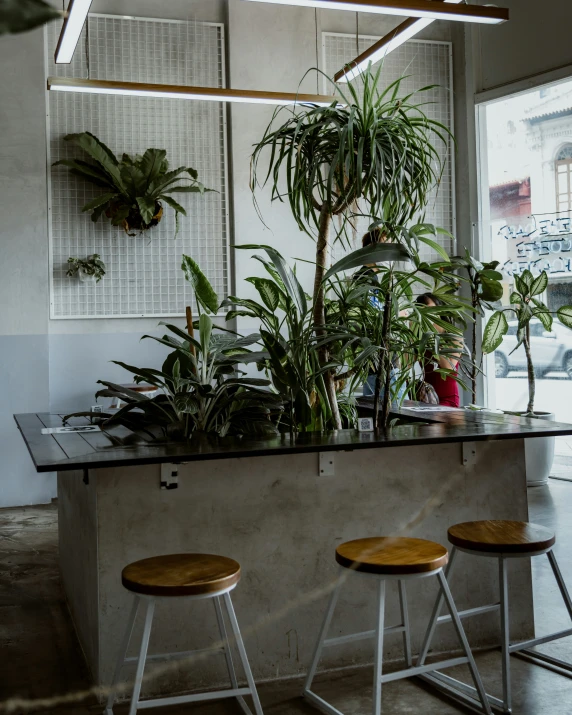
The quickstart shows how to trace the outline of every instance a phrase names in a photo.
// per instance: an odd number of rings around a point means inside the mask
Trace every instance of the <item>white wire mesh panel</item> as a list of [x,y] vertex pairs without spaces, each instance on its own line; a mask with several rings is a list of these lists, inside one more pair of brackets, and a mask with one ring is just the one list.
[[[430,118],[438,121],[452,131],[453,123],[451,60],[451,43],[444,42],[411,40],[405,43],[388,55],[383,61],[381,80],[386,87],[401,76],[406,76],[401,85],[402,95],[426,86],[439,85],[433,89],[418,95],[418,102],[431,102],[422,108]],[[430,194],[424,220],[452,233],[454,229],[454,184],[452,146],[445,146],[437,138],[435,146],[445,166],[438,191],[434,189]],[[324,69],[330,78],[347,63],[374,44],[380,38],[360,35],[356,44],[356,35],[332,33],[323,33]],[[454,250],[453,240],[440,234],[436,240],[449,254]],[[422,246],[421,257],[428,261],[440,260],[438,254],[427,246]],[[367,229],[368,220],[359,220],[354,244]],[[336,259],[346,251],[338,244],[334,250]],[[331,84],[326,80],[325,92],[332,93]],[[359,79],[354,84],[359,85]]]
[[[148,148],[165,148],[171,169],[184,165],[197,169],[200,181],[219,193],[175,195],[189,215],[180,219],[180,233],[175,240],[175,212],[165,204],[161,224],[133,238],[103,217],[95,224],[80,208],[101,190],[71,175],[65,167],[52,167],[50,184],[52,292],[51,316],[57,318],[135,317],[181,315],[193,296],[180,268],[182,253],[190,255],[199,263],[221,298],[228,293],[228,232],[225,106],[215,102],[84,94],[53,91],[49,93],[49,159],[51,163],[61,158],[85,157],[79,149],[62,140],[67,133],[91,131],[117,154],[141,154]],[[53,22],[48,28],[48,75],[216,87],[224,87],[223,28],[220,24],[151,20],[91,14],[71,66],[55,65],[52,58],[60,28]],[[92,253],[100,254],[109,271],[99,284],[84,283],[66,276],[66,262],[70,256],[83,258]]]

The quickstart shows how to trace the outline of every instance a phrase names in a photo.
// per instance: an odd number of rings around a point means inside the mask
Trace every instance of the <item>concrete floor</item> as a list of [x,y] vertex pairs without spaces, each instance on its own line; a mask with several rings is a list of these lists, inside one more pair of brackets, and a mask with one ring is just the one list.
[[[44,699],[42,711],[57,715],[87,715],[102,710],[91,694],[82,700],[74,694],[87,690],[91,684],[66,609],[58,576],[57,513],[53,505],[0,510],[0,712],[2,700],[19,697],[29,700]],[[572,711],[572,680],[516,658],[512,658],[513,712],[525,715],[570,715]],[[530,490],[530,520],[555,528],[559,539],[556,550],[564,576],[572,588],[572,552],[568,547],[572,538],[572,483],[552,480],[550,486]],[[383,715],[451,715],[464,711],[417,682],[407,680],[384,685]],[[347,715],[368,714],[371,710],[371,669],[320,676],[314,688]],[[542,557],[533,561],[536,602],[537,634],[567,627],[567,617],[546,559]],[[265,715],[307,714],[317,712],[300,699],[300,680],[260,685],[259,691]],[[208,715],[238,715],[242,711],[233,701],[159,709],[157,713]],[[477,654],[477,661],[488,692],[499,694],[500,659],[498,651]],[[545,651],[572,661],[572,642],[572,638],[543,647]],[[33,712],[41,710],[37,707],[14,708],[10,712]],[[126,705],[115,707],[117,715],[127,713]],[[467,679],[464,668],[450,674]],[[49,703],[55,695],[59,702]]]

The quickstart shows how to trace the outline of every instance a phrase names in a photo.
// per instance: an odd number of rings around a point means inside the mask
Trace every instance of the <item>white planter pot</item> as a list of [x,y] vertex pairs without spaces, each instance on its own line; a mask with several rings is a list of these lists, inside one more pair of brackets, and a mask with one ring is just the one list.
[[[539,486],[547,485],[554,458],[555,444],[555,437],[525,438],[526,474],[528,487]],[[555,416],[553,413],[540,413],[535,414],[535,419],[549,420],[554,422]]]
[[86,273],[80,269],[78,271],[78,275],[80,282],[85,283],[92,283],[96,281],[96,279],[95,275]]

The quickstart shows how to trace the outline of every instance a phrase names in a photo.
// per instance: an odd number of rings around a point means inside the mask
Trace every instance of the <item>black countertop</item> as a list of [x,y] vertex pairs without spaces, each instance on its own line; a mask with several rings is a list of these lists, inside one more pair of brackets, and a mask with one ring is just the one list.
[[[187,442],[114,446],[102,432],[42,435],[41,430],[45,427],[58,427],[62,425],[61,414],[32,413],[14,416],[38,472],[93,469],[97,468],[273,455],[422,445],[444,443],[496,440],[534,437],[572,435],[572,425],[536,419],[465,410],[420,412],[411,409],[416,403],[406,402],[401,409],[392,411],[394,415],[421,421],[417,424],[405,424],[375,433],[361,433],[356,430],[299,433],[292,438],[288,434],[259,440],[232,437],[196,436]],[[76,418],[70,424],[88,424],[85,418]],[[359,400],[362,411],[367,412],[368,400]]]

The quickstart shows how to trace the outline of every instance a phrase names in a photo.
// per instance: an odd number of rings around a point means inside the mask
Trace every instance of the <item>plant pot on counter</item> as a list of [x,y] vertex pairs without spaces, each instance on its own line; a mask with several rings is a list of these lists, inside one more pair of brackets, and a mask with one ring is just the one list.
[[[555,444],[555,437],[539,437],[533,438],[525,439],[525,450],[527,487],[542,486],[547,485],[554,458]],[[555,421],[555,413],[539,412],[535,412],[534,418],[544,420]],[[525,412],[520,413],[520,416],[526,416]]]

